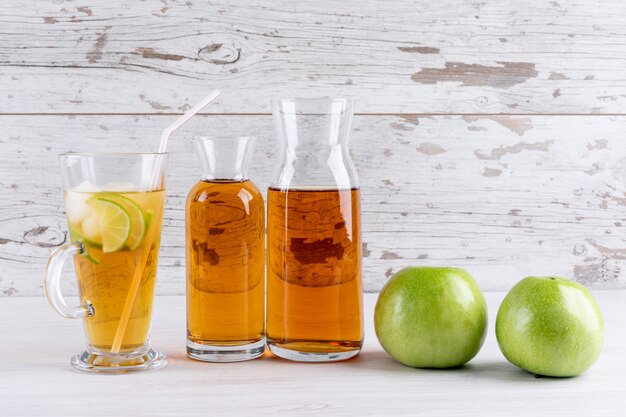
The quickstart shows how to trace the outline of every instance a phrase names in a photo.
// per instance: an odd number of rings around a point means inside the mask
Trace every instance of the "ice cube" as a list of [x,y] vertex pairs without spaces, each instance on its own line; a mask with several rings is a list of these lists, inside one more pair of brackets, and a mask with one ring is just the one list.
[[83,181],[78,185],[66,191],[65,199],[67,215],[70,223],[77,226],[86,216],[90,214],[94,209],[85,203],[93,194],[101,191],[100,188],[88,181]]
[[102,242],[102,234],[100,220],[95,212],[93,212],[86,217],[85,217],[81,224],[80,228],[83,236],[85,238],[98,243]]
[[106,183],[102,188],[102,190],[108,192],[135,192],[139,191],[138,187],[134,184],[131,183],[117,182]]
[[66,191],[65,202],[68,219],[71,224],[78,224],[93,211],[93,208],[86,204],[86,201],[94,194],[86,192],[79,192],[72,190]]
[[83,181],[77,186],[71,188],[72,191],[84,193],[94,193],[99,192],[101,191],[100,187],[97,186],[88,181]]

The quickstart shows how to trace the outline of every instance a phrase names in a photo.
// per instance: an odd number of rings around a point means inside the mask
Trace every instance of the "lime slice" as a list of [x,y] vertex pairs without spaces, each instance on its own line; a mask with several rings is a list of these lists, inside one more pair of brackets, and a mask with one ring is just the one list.
[[97,248],[101,248],[102,246],[101,242],[96,241],[88,238],[85,234],[79,231],[79,228],[70,224],[69,227],[69,231],[71,242],[82,242],[88,246]]
[[128,213],[120,204],[105,198],[97,198],[95,202],[99,217],[102,234],[102,245],[104,253],[109,253],[117,251],[124,247],[130,235],[131,229],[131,219]]
[[100,244],[90,241],[82,236],[69,224],[69,229],[70,239],[73,244],[78,242],[83,243],[84,247],[84,252],[80,255],[96,265],[100,263],[98,259],[94,258],[89,252],[90,247],[94,247],[100,248],[101,246]]
[[146,232],[148,228],[151,223],[154,216],[154,212],[151,210],[146,210],[145,215],[145,222],[144,222],[146,230]]
[[96,265],[97,265],[101,262],[99,260],[90,255],[86,248],[85,251],[79,256],[82,256],[86,258],[87,260]]
[[131,250],[137,249],[141,244],[147,229],[147,222],[143,211],[139,205],[136,202],[129,198],[119,194],[101,194],[96,197],[117,203],[126,211],[130,218],[131,224],[130,234],[126,242],[126,246]]

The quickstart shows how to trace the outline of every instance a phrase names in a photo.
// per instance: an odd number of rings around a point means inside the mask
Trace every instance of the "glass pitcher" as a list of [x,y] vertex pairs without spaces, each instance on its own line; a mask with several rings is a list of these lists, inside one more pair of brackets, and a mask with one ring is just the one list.
[[187,313],[187,353],[191,358],[213,362],[231,362],[252,359],[262,355],[265,347],[264,322],[265,274],[265,209],[262,194],[247,175],[247,169],[256,139],[248,137],[198,137],[196,142],[204,173],[202,179],[189,192],[186,209]]
[[356,172],[349,153],[348,144],[354,105],[354,100],[334,98],[313,99],[279,99],[272,102],[279,147],[279,163],[268,191],[267,338],[270,351],[277,356],[296,361],[321,362],[345,360],[359,354],[363,339],[361,257],[362,251],[359,189]]

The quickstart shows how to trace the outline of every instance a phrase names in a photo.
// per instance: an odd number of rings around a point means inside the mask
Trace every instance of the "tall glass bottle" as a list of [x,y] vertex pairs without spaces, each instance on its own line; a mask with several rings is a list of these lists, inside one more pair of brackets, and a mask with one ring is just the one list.
[[196,142],[204,172],[203,178],[190,191],[186,205],[187,316],[187,354],[194,359],[216,362],[228,362],[252,359],[263,354],[265,342],[264,325],[265,267],[265,212],[262,194],[247,175],[247,168],[255,142],[254,138],[240,137],[236,138],[197,138]]
[[283,99],[273,101],[273,113],[278,137],[280,161],[268,191],[267,335],[269,350],[276,355],[290,360],[319,362],[344,360],[359,354],[363,339],[361,263],[360,197],[356,171],[349,154],[348,145],[354,101],[345,99],[322,98],[318,99]]

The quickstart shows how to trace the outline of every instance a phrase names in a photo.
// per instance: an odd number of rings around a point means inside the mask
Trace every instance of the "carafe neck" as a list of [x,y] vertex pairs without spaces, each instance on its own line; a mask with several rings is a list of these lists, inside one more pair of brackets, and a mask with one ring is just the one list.
[[241,181],[249,179],[247,171],[256,140],[252,137],[196,137],[196,144],[203,170],[203,180],[230,180]]
[[330,98],[320,98],[316,99],[281,99],[273,100],[273,115],[277,134],[279,159],[271,185],[279,188],[314,187],[347,189],[358,187],[357,177],[348,147],[354,104],[352,99]]

